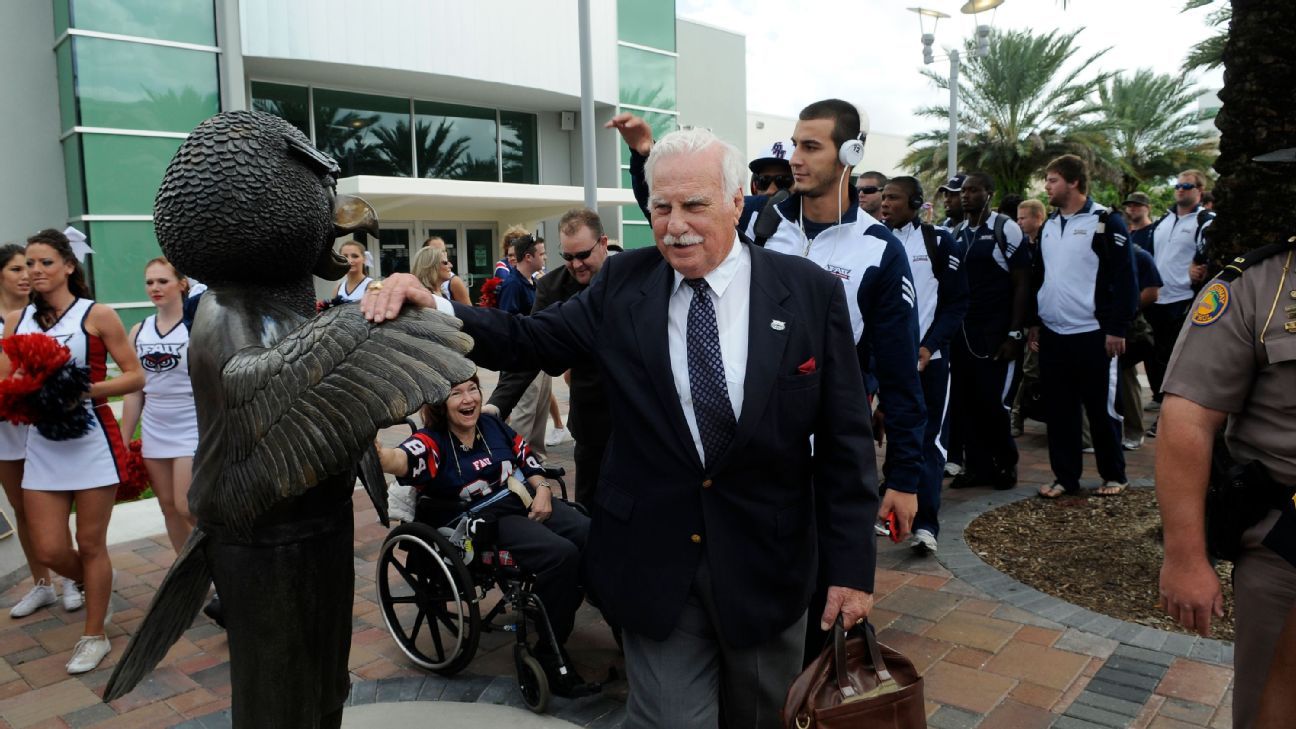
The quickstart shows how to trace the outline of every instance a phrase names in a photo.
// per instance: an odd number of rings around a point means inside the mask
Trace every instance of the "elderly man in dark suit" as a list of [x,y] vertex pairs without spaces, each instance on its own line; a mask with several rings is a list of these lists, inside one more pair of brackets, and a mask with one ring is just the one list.
[[829,625],[839,614],[849,626],[871,610],[875,556],[873,525],[878,506],[875,464],[866,403],[843,287],[837,279],[808,261],[751,246],[734,232],[743,207],[744,166],[738,150],[703,129],[673,132],[655,146],[646,167],[656,248],[631,251],[609,259],[587,290],[528,318],[452,304],[426,291],[411,276],[395,275],[362,303],[375,322],[392,317],[406,301],[454,312],[477,342],[470,356],[482,366],[500,369],[544,368],[553,373],[590,357],[599,361],[612,408],[612,431],[597,493],[587,556],[588,584],[611,619],[623,626],[629,690],[627,727],[715,727],[722,696],[728,727],[777,727],[785,692],[801,666],[807,606],[819,568],[830,586],[825,611],[810,618]]

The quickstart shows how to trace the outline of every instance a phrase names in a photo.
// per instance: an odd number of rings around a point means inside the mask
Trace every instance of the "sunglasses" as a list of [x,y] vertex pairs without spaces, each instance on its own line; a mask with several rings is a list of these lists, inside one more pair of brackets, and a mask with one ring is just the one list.
[[860,194],[865,194],[870,195],[875,194],[881,191],[882,187],[869,185],[867,186],[861,186],[857,187],[857,192]]
[[1194,189],[1198,187],[1198,185],[1191,183],[1179,183],[1174,186],[1174,189],[1179,190],[1190,190]]
[[794,183],[794,177],[791,175],[756,175],[755,182],[758,189],[764,189],[772,184],[776,185],[778,189],[790,189]]
[[560,257],[565,261],[570,262],[574,260],[579,261],[583,261],[587,260],[598,246],[600,242],[597,242],[588,249],[580,252],[572,253],[561,252]]

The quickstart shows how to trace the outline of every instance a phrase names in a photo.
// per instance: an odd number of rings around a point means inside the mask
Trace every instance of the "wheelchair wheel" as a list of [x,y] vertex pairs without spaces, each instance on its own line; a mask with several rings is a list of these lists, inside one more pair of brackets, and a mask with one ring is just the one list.
[[525,647],[518,645],[515,649],[515,664],[518,686],[525,704],[533,712],[539,714],[544,713],[550,703],[551,693],[547,677],[542,667],[537,659],[533,657]]
[[445,675],[451,675],[463,669],[474,657],[481,631],[481,620],[474,581],[455,548],[433,528],[413,521],[392,530],[383,545],[377,561],[376,587],[385,623],[400,648],[418,666]]

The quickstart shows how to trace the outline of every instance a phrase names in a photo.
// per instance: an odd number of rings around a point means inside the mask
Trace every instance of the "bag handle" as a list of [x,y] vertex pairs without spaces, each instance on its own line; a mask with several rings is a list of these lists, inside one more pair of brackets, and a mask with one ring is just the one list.
[[852,627],[850,631],[845,631],[840,614],[836,618],[832,631],[833,653],[833,664],[832,668],[837,686],[844,699],[855,697],[859,692],[850,682],[847,668],[846,645],[846,635],[854,634],[863,639],[868,651],[867,657],[881,684],[892,680],[883,658],[873,628],[866,620]]

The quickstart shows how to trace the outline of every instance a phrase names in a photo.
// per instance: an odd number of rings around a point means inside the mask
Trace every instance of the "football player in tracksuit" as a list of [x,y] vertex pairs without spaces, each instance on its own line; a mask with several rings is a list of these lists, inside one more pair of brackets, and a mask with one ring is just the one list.
[[963,180],[960,192],[965,219],[953,232],[962,244],[970,298],[968,311],[952,345],[952,429],[956,436],[950,441],[963,447],[963,472],[955,476],[950,488],[989,485],[1001,490],[1016,487],[1018,452],[1011,431],[1011,409],[1017,362],[1021,356],[1030,297],[1031,252],[1016,221],[993,210],[990,203],[994,183],[984,172],[971,172]]
[[936,553],[939,530],[938,515],[943,472],[947,451],[948,429],[946,425],[950,387],[950,344],[968,309],[968,281],[962,264],[964,252],[962,246],[948,230],[923,223],[918,216],[924,202],[921,184],[914,177],[903,176],[891,179],[883,188],[880,211],[884,221],[904,246],[913,278],[921,336],[918,363],[928,420],[923,434],[923,461],[918,494],[918,509],[910,545],[917,554],[927,555]]
[[1118,388],[1119,358],[1125,351],[1125,335],[1137,310],[1138,292],[1134,271],[1134,258],[1123,217],[1095,203],[1087,194],[1087,171],[1084,161],[1073,155],[1063,155],[1047,165],[1045,189],[1056,209],[1042,228],[1036,267],[1038,326],[1031,329],[1030,342],[1038,346],[1041,376],[1047,411],[1049,456],[1055,482],[1040,488],[1040,496],[1051,498],[1078,492],[1083,468],[1080,427],[1082,404],[1088,415],[1099,474],[1103,480],[1098,495],[1117,495],[1127,489]]

